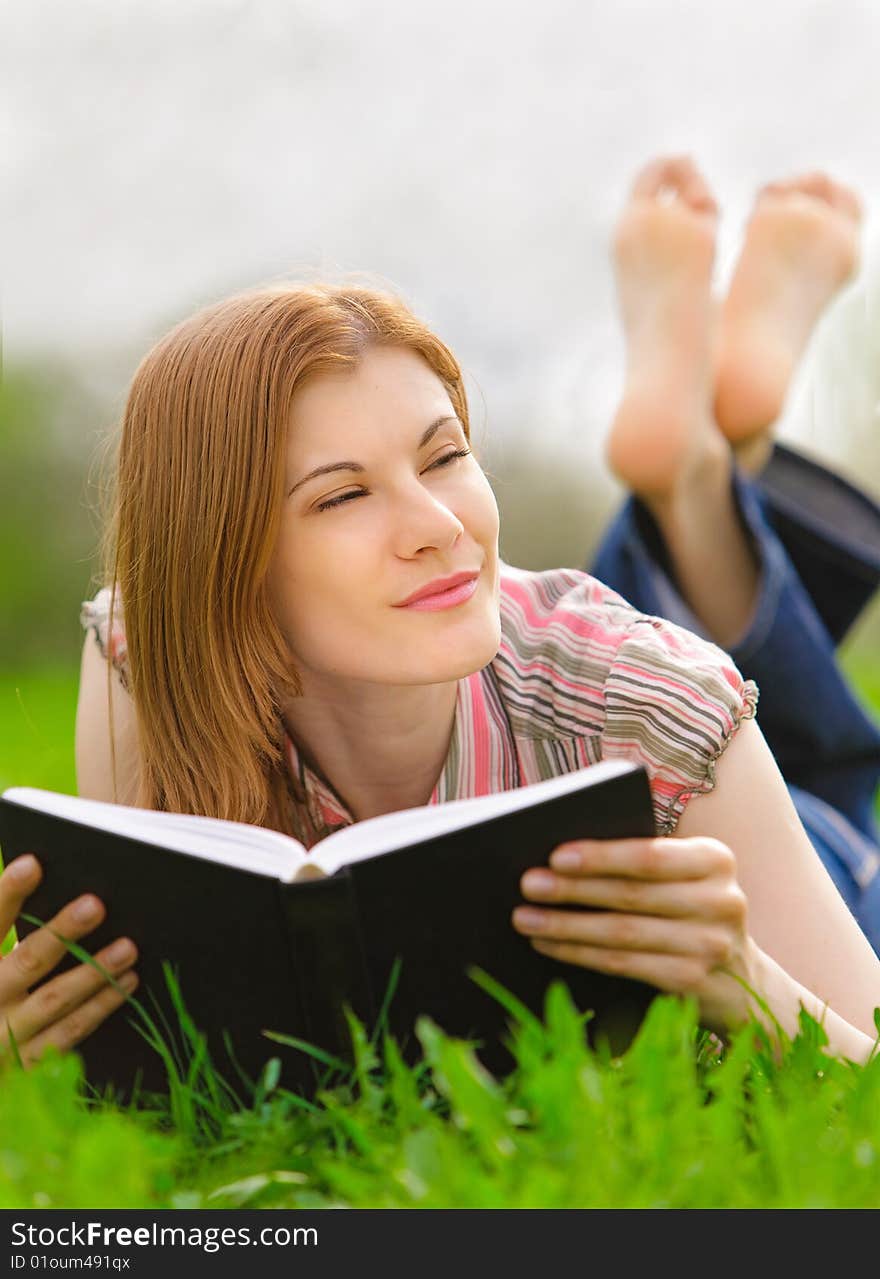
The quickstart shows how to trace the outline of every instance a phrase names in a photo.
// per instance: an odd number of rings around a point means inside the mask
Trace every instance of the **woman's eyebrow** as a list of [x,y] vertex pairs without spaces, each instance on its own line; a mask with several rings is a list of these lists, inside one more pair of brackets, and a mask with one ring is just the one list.
[[[339,471],[347,470],[355,472],[363,472],[366,468],[361,464],[355,461],[341,461],[316,468],[300,479],[288,492],[288,497],[309,480],[321,475]],[[441,425],[448,421],[459,421],[455,414],[445,414],[433,422],[425,431],[418,443],[418,450],[425,448]]]

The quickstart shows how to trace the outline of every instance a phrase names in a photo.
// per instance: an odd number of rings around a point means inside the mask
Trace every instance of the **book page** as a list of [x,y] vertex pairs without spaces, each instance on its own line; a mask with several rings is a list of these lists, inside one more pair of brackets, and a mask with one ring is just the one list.
[[462,829],[500,814],[527,807],[559,795],[571,793],[633,770],[635,766],[626,761],[604,761],[591,766],[526,786],[485,796],[468,798],[403,810],[364,820],[328,836],[306,854],[306,861],[317,865],[327,874],[332,874],[342,866],[453,830]]
[[306,854],[304,845],[283,833],[256,826],[197,815],[168,813],[128,806],[117,805],[33,788],[17,787],[3,791],[3,799],[82,824],[195,856],[286,880],[291,880]]

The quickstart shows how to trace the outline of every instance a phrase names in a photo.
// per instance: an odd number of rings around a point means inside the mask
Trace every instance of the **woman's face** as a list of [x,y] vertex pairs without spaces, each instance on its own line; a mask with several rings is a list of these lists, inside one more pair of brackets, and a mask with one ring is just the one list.
[[[484,667],[495,656],[500,642],[498,541],[499,515],[492,489],[473,455],[455,456],[469,445],[442,382],[420,356],[405,347],[369,347],[354,369],[318,376],[295,394],[288,435],[286,487],[280,532],[269,572],[273,605],[296,666],[308,682],[308,676],[409,685],[453,681]],[[475,585],[428,601],[433,607],[402,606],[402,602],[431,583],[461,573],[476,574]]]

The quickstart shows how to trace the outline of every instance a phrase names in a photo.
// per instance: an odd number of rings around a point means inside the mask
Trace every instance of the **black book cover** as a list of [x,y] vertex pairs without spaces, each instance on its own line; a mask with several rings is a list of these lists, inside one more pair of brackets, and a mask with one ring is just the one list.
[[[347,1060],[351,1050],[342,1005],[347,1003],[372,1031],[397,959],[399,976],[387,1023],[411,1061],[420,1055],[413,1024],[424,1012],[449,1033],[478,1040],[481,1061],[498,1072],[513,1064],[501,1041],[508,1013],[466,975],[472,964],[482,968],[540,1015],[546,988],[554,978],[566,981],[579,1008],[596,1010],[589,1034],[606,1037],[615,1052],[627,1045],[655,991],[649,986],[556,962],[537,953],[509,922],[513,908],[523,901],[518,882],[527,867],[544,865],[553,847],[575,838],[612,838],[655,834],[650,793],[644,770],[634,768],[592,786],[342,867],[330,877],[286,884],[269,876],[195,857],[0,799],[0,842],[5,862],[32,851],[43,865],[43,880],[25,904],[25,912],[48,921],[66,902],[89,890],[107,906],[107,918],[81,942],[92,953],[122,934],[132,937],[139,949],[137,999],[179,1046],[182,1035],[162,972],[162,959],[173,962],[190,1016],[206,1036],[215,1067],[246,1100],[246,1092],[227,1052],[222,1031],[228,1029],[238,1066],[253,1080],[271,1055],[282,1058],[282,1084],[309,1094],[319,1073],[306,1055],[263,1037],[264,1028],[295,1036]],[[78,1046],[89,1081],[99,1088],[109,1083],[125,1098],[136,1080],[145,1091],[167,1088],[165,1066],[134,1027],[135,1010],[124,1006]],[[69,955],[55,972],[78,963]],[[34,927],[20,920],[20,938]]]

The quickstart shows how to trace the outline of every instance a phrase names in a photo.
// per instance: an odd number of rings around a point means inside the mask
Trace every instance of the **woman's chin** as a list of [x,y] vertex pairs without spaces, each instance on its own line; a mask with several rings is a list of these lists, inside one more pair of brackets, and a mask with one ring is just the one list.
[[461,641],[457,643],[451,636],[437,653],[436,669],[443,668],[443,674],[434,677],[438,682],[464,678],[482,669],[494,659],[500,646],[501,638],[500,623],[482,626],[479,633],[467,638],[461,636]]

